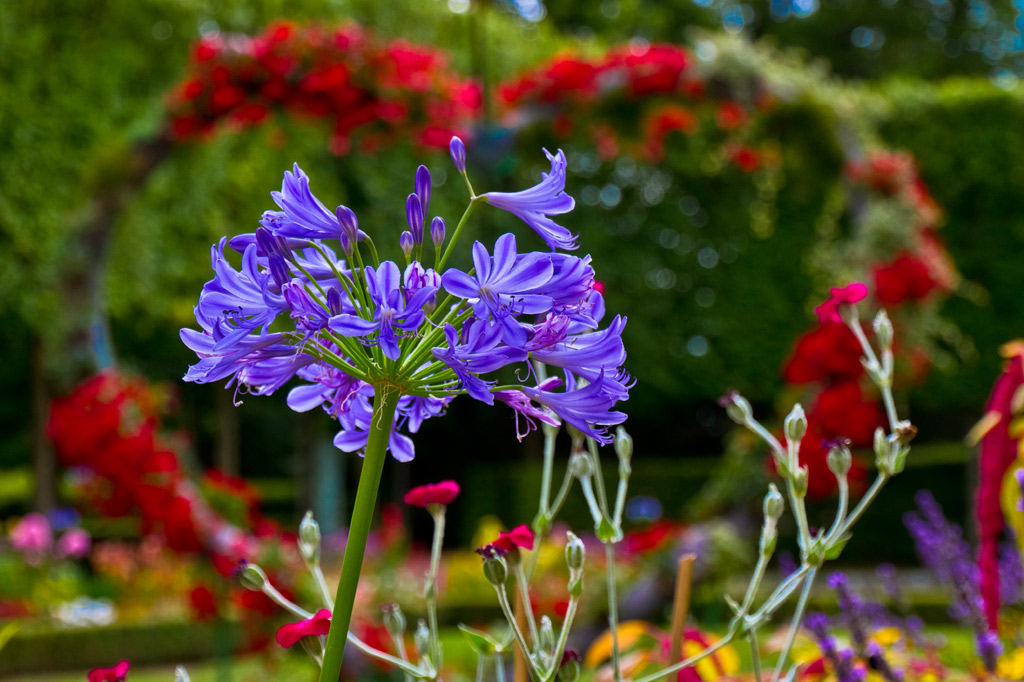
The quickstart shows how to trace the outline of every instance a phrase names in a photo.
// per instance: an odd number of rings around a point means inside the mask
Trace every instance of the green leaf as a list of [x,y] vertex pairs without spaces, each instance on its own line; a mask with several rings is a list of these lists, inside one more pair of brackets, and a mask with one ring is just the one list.
[[458,627],[462,632],[472,649],[477,653],[481,655],[493,655],[500,646],[488,634],[470,627],[462,623],[458,623]]
[[17,622],[10,622],[0,630],[0,650],[2,650],[7,643],[17,632],[20,628],[20,624]]

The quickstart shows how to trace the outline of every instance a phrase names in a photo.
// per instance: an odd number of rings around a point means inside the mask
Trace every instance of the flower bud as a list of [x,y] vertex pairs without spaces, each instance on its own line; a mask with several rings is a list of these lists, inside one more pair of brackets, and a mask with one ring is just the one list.
[[407,198],[407,219],[410,235],[414,243],[418,244],[422,243],[424,222],[424,214],[420,199],[416,194],[410,194]]
[[506,581],[508,573],[507,563],[503,557],[494,554],[484,557],[483,564],[483,569],[485,576],[490,583],[495,586],[500,587],[504,585]]
[[633,451],[633,440],[623,427],[619,426],[616,431],[614,442],[615,451],[620,461],[620,470],[625,470],[625,474],[630,472],[630,462]]
[[748,401],[735,391],[730,390],[718,400],[719,405],[725,408],[727,415],[736,423],[742,425],[746,424],[753,416],[751,407]]
[[403,636],[406,628],[406,620],[403,612],[397,603],[389,603],[382,606],[383,618],[383,623],[387,631],[392,638],[399,638]]
[[175,682],[190,682],[190,677],[187,671],[184,666],[178,665],[175,669]]
[[553,653],[555,648],[555,637],[551,620],[546,614],[540,618],[539,627],[538,642],[540,650],[549,655]]
[[876,465],[879,470],[886,470],[890,459],[891,448],[889,441],[883,428],[879,427],[875,429],[873,444],[876,460]]
[[580,538],[570,531],[567,531],[567,540],[565,548],[565,560],[570,572],[582,570],[585,560],[586,549]]
[[465,173],[466,169],[466,150],[463,142],[458,136],[453,136],[450,142],[449,148],[452,161],[459,173]]
[[792,476],[793,486],[793,492],[796,497],[801,498],[806,495],[808,487],[808,468],[805,466],[801,466],[796,469]]
[[264,571],[258,565],[251,563],[246,563],[239,573],[239,580],[242,586],[253,591],[262,591],[267,583],[267,577]]
[[790,413],[786,418],[784,424],[784,430],[788,443],[797,443],[801,441],[807,430],[807,420],[803,409],[800,404],[796,404]]
[[849,440],[845,439],[839,439],[828,444],[829,450],[827,457],[827,464],[830,470],[838,477],[845,477],[851,468],[852,460],[852,456],[849,447]]
[[891,349],[894,335],[893,330],[893,326],[885,310],[879,310],[873,321],[873,327],[878,343],[882,350],[887,350]]
[[580,676],[580,668],[581,658],[579,653],[571,649],[566,649],[563,654],[562,660],[557,675],[560,682],[577,682]]
[[346,206],[340,205],[337,208],[335,213],[339,223],[342,234],[353,247],[358,240],[358,235],[359,231],[357,218],[353,211]]
[[414,635],[414,646],[418,657],[423,658],[430,650],[430,632],[425,620],[421,618],[418,622]]
[[311,511],[307,511],[299,527],[299,539],[298,544],[300,553],[305,561],[311,563],[319,562],[321,545],[321,532],[318,524],[315,520]]
[[400,247],[404,255],[408,258],[411,256],[414,248],[414,239],[412,233],[408,231],[403,231],[400,235]]
[[594,474],[592,462],[588,456],[583,452],[576,452],[570,456],[569,465],[569,469],[575,478],[580,479],[590,477]]
[[424,219],[429,210],[429,206],[431,194],[431,178],[430,173],[426,166],[420,165],[417,169],[414,182],[415,193],[419,200]]
[[896,442],[902,445],[906,445],[917,435],[918,429],[910,422],[906,420],[898,422],[893,432],[896,437]]
[[769,491],[766,495],[763,502],[763,511],[764,515],[767,519],[778,520],[783,514],[785,505],[784,500],[774,483],[769,483]]
[[446,234],[446,225],[444,219],[440,217],[434,217],[431,222],[430,231],[431,240],[436,248],[440,248],[445,240]]

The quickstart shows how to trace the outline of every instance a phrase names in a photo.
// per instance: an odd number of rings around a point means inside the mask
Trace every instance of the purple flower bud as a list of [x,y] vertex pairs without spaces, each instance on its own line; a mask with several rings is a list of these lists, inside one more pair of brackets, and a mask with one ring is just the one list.
[[465,173],[466,167],[466,150],[463,142],[458,136],[453,136],[449,145],[452,161],[459,173]]
[[403,231],[400,236],[400,248],[407,257],[411,256],[414,246],[414,239],[412,234],[408,231]]
[[353,211],[346,206],[340,205],[337,208],[335,213],[342,231],[342,246],[347,253],[350,253],[355,244],[358,240],[359,231],[357,218]]
[[279,287],[292,280],[292,276],[283,257],[279,254],[275,252],[268,255],[268,261],[270,272],[277,286]]
[[440,217],[434,217],[432,220],[430,230],[431,239],[436,248],[440,248],[445,239],[446,233],[446,225],[444,219]]
[[415,194],[410,194],[407,198],[407,219],[409,227],[410,236],[415,244],[422,244],[423,238],[423,232],[424,214],[420,198]]
[[343,300],[342,295],[338,289],[332,288],[327,291],[327,302],[331,315],[338,315],[343,313]]
[[270,229],[260,226],[255,230],[255,237],[260,255],[267,256],[274,254],[278,254],[285,259],[291,258],[291,253],[288,247],[287,242],[284,238],[274,234]]
[[415,195],[419,198],[422,211],[422,215],[426,215],[429,210],[431,191],[431,177],[428,169],[424,165],[420,165],[417,170],[415,177]]

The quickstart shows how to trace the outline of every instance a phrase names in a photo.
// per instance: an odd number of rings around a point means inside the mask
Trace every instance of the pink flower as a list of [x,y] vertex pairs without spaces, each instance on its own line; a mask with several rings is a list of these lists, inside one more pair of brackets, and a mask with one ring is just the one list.
[[407,492],[403,498],[404,503],[411,506],[426,507],[432,504],[446,505],[452,502],[461,490],[459,486],[455,481],[448,480],[437,483],[424,485],[413,488]]
[[853,282],[842,288],[835,287],[830,289],[830,298],[814,309],[821,323],[832,322],[843,322],[840,312],[843,305],[853,305],[867,296],[868,290],[865,284],[858,282]]
[[81,528],[72,528],[63,534],[58,541],[56,547],[56,552],[58,556],[79,558],[83,557],[88,553],[91,543],[91,539],[89,533],[85,530]]
[[281,626],[276,635],[276,640],[283,647],[288,648],[297,643],[302,637],[327,635],[330,629],[331,617],[331,611],[327,609],[321,609],[311,619]]
[[506,552],[510,551],[515,547],[521,547],[531,551],[534,547],[534,533],[525,525],[521,525],[509,531],[501,532],[496,540],[491,545],[502,552]]
[[29,513],[18,522],[10,532],[10,541],[13,547],[25,554],[27,560],[32,564],[38,563],[50,549],[53,543],[52,531],[49,523],[44,515],[37,513]]
[[125,679],[130,666],[128,660],[122,660],[113,667],[92,669],[88,674],[88,682],[123,682]]

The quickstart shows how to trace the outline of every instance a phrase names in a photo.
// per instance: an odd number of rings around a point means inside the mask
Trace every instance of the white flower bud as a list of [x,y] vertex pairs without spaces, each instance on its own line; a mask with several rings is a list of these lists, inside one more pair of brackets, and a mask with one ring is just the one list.
[[585,547],[582,541],[572,531],[567,531],[567,542],[565,548],[565,557],[566,563],[570,571],[579,571],[583,569],[585,558]]
[[852,455],[848,446],[850,441],[843,439],[839,439],[829,444],[829,451],[827,455],[827,464],[830,470],[838,477],[845,477],[851,468],[852,462]]
[[807,429],[807,420],[803,409],[800,404],[796,404],[790,413],[786,418],[784,424],[784,430],[788,443],[799,443],[805,434]]
[[320,557],[321,537],[320,529],[318,524],[315,520],[311,511],[307,511],[299,527],[299,535],[298,546],[303,559],[309,563],[314,563],[318,562]]
[[763,503],[763,512],[766,519],[778,520],[782,515],[784,511],[785,505],[783,497],[774,483],[769,483],[769,491],[765,496]]
[[878,312],[873,321],[873,328],[879,345],[881,349],[886,350],[891,349],[894,335],[893,330],[893,326],[884,308]]
[[258,565],[248,562],[239,574],[239,580],[243,587],[252,591],[262,591],[267,583],[267,578],[265,573]]

